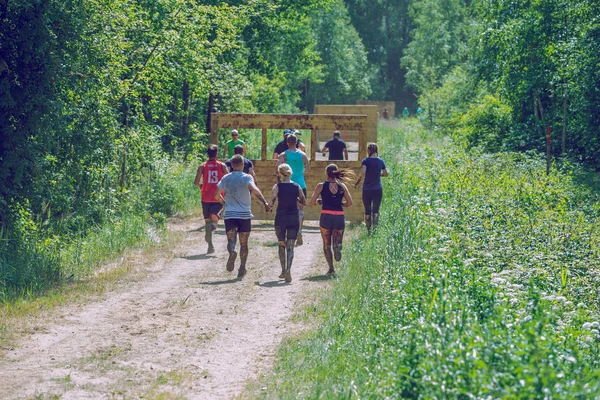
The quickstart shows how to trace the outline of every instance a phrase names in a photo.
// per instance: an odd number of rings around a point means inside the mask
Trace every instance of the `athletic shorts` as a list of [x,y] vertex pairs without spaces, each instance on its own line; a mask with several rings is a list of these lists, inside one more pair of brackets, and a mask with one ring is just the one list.
[[233,229],[237,228],[237,231],[241,233],[246,232],[250,232],[251,230],[251,219],[225,219],[224,221],[225,225],[225,229],[227,233]]
[[221,203],[217,202],[202,202],[202,206],[203,214],[204,219],[210,219],[211,215],[215,215],[220,218],[219,213],[223,207]]
[[379,210],[382,199],[382,188],[377,190],[363,190],[362,195],[363,204],[365,209],[365,215],[378,214]]
[[322,213],[320,217],[320,227],[325,229],[332,230],[345,230],[345,215],[340,215],[326,214]]
[[281,214],[277,213],[275,218],[274,225],[275,231],[278,241],[295,240],[299,229],[299,218],[298,213],[294,214]]

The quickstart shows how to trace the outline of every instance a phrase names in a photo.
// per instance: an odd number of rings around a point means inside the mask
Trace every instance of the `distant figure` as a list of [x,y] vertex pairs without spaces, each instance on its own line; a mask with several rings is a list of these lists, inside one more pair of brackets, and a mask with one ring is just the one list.
[[409,111],[407,107],[405,107],[403,111],[403,115],[404,117],[408,117],[409,115]]
[[224,149],[223,158],[225,159],[229,159],[233,157],[235,153],[234,152],[234,148],[238,145],[242,145],[243,147],[243,154],[246,154],[246,146],[244,142],[240,140],[239,139],[239,134],[237,130],[233,129],[231,132],[232,139],[226,142],[225,148]]
[[[288,129],[286,129],[283,133],[283,140],[277,144],[274,150],[272,157],[272,159],[278,159],[280,154],[284,152],[288,149],[287,141],[286,140],[288,135],[292,134],[292,130]],[[297,148],[302,151],[303,151],[307,150],[304,144],[301,140],[298,139],[296,143],[296,148]]]
[[389,120],[389,113],[386,107],[383,112],[383,118],[387,120],[388,118]]
[[[252,176],[256,184],[256,177],[253,163],[245,157],[243,158],[244,162],[243,172]],[[242,155],[243,151],[243,146],[239,145],[235,146],[234,151],[235,155]],[[231,164],[231,159],[230,159],[225,162],[229,172],[233,172],[233,168]]]
[[423,111],[421,107],[419,107],[416,111],[416,115],[419,116],[421,115]]
[[334,131],[332,139],[327,142],[322,150],[322,155],[325,156],[327,151],[329,151],[329,155],[328,160],[348,160],[348,153],[346,143],[340,139],[340,131]]
[[218,189],[217,185],[223,176],[228,173],[226,165],[217,160],[218,152],[218,147],[215,145],[209,145],[207,151],[209,160],[203,164],[199,166],[195,179],[194,184],[201,190],[203,215],[205,222],[205,240],[208,244],[208,249],[207,254],[211,254],[215,252],[212,241],[212,233],[217,227],[222,207],[221,203],[215,198],[215,194]]

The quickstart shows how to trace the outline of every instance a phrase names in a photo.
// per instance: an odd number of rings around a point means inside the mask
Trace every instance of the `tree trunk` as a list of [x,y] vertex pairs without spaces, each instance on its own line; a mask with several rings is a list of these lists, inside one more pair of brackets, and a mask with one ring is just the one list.
[[188,81],[184,80],[182,87],[182,93],[183,109],[181,133],[181,136],[184,141],[187,141],[189,134],[189,114],[190,94],[190,90]]
[[563,81],[563,114],[562,129],[561,148],[561,152],[563,155],[566,154],[566,141],[567,119],[567,103],[566,84],[564,80]]

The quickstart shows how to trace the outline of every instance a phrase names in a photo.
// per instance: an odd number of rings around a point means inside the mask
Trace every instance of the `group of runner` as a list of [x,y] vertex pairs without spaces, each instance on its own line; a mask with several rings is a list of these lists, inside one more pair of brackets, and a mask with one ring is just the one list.
[[[294,256],[294,248],[303,244],[302,229],[307,196],[305,174],[310,173],[310,165],[302,143],[291,130],[284,131],[284,140],[277,145],[272,158],[277,159],[276,171],[278,182],[273,186],[271,198],[268,202],[257,186],[252,162],[243,157],[245,149],[237,130],[232,130],[232,139],[226,145],[224,155],[231,158],[225,163],[218,161],[218,146],[210,145],[207,150],[209,160],[199,167],[195,179],[195,185],[201,189],[203,214],[205,222],[205,239],[208,244],[207,255],[215,252],[211,237],[221,217],[224,221],[229,255],[226,266],[227,271],[234,271],[237,255],[236,246],[239,238],[240,265],[237,278],[242,278],[246,273],[246,263],[248,255],[248,240],[251,229],[251,195],[255,196],[265,207],[265,212],[270,212],[278,202],[274,224],[281,270],[280,278],[292,282],[291,269]],[[334,262],[342,259],[342,244],[345,225],[344,208],[352,206],[352,197],[346,185],[354,183],[355,188],[364,180],[362,197],[365,208],[365,220],[368,231],[377,226],[379,209],[382,198],[382,191],[380,177],[389,175],[384,161],[378,157],[376,143],[368,143],[368,158],[363,159],[361,173],[358,179],[351,169],[340,168],[335,164],[329,164],[326,168],[324,181],[316,185],[308,205],[312,206],[321,205],[320,230],[323,242],[323,250],[329,268],[327,274],[335,274]],[[345,143],[342,148],[339,143],[339,132],[335,131],[333,139],[323,149],[323,155],[328,150],[336,156],[342,155],[348,158]]]

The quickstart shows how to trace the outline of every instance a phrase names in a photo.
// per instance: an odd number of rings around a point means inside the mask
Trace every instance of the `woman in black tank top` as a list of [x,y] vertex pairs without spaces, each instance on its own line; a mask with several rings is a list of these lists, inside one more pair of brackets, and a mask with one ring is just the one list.
[[[353,171],[349,169],[340,169],[334,164],[329,164],[326,169],[326,181],[320,183],[316,186],[310,202],[311,206],[317,205],[318,197],[320,196],[319,202],[322,206],[320,221],[320,229],[323,242],[323,249],[329,268],[327,275],[335,274],[333,259],[340,261],[341,255],[343,235],[345,228],[345,220],[343,207],[348,207],[352,205],[352,199],[345,183],[350,183],[355,179],[355,175]],[[332,241],[333,243],[333,255],[332,252]]]
[[284,163],[278,166],[278,174],[282,181],[274,185],[272,191],[272,197],[269,206],[272,207],[277,199],[278,203],[274,225],[278,243],[279,256],[282,272],[279,278],[285,279],[285,282],[291,282],[291,267],[294,255],[294,246],[297,236],[299,228],[299,217],[298,202],[303,205],[307,203],[303,192],[299,185],[290,180],[292,172],[290,165]]

